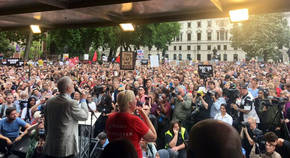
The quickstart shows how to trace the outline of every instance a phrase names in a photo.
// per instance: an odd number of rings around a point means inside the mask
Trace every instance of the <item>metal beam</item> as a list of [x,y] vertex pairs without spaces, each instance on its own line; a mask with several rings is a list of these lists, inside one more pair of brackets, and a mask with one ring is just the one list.
[[72,1],[68,1],[68,3],[65,3],[57,2],[57,0],[38,0],[38,2],[36,3],[32,3],[28,5],[21,5],[21,4],[13,6],[0,8],[0,16],[3,15],[10,15],[14,14],[31,13],[36,12],[53,11],[67,9],[73,9],[89,7],[107,5],[115,4],[119,4],[131,2],[148,1],[146,0],[103,0],[105,1],[97,0],[84,0]]
[[36,0],[39,2],[43,4],[49,5],[55,7],[62,9],[67,9],[68,7],[68,3],[65,3],[61,1],[55,0]]

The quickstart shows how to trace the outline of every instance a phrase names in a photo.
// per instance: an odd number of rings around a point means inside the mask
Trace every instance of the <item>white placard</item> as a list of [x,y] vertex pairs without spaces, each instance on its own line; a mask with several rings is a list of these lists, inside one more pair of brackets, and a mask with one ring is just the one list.
[[144,51],[142,50],[137,50],[137,60],[145,59],[144,58]]
[[63,58],[65,61],[68,57],[69,59],[69,54],[63,54]]
[[103,61],[107,62],[108,61],[108,57],[104,56],[102,58]]
[[159,59],[157,55],[151,55],[150,58],[150,63],[151,67],[159,67]]
[[84,60],[89,60],[89,54],[84,54]]

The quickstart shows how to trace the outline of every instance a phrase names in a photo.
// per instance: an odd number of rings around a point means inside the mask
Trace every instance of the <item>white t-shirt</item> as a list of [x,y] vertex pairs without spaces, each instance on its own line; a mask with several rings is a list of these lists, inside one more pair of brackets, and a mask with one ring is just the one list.
[[214,118],[215,120],[219,120],[229,124],[230,125],[232,125],[233,121],[232,117],[228,114],[226,112],[226,115],[224,116],[221,115],[221,113],[217,113]]
[[96,106],[95,102],[92,102],[87,105],[89,106],[91,110],[95,112],[96,110]]

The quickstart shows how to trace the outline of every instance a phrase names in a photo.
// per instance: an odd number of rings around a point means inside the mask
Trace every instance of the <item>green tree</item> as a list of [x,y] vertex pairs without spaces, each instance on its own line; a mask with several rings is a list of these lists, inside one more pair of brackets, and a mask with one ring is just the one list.
[[[0,32],[1,35],[0,40],[0,45],[5,46],[5,44],[7,48],[7,45],[9,49],[5,51],[2,50],[5,54],[6,52],[5,56],[8,57],[12,55],[12,54],[15,50],[14,46],[11,45],[11,43],[16,43],[21,46],[27,46],[28,37],[30,32],[31,31],[22,31],[17,30],[13,31],[6,31]],[[33,34],[32,36],[32,40],[39,41],[44,39],[45,35],[46,34]],[[9,43],[8,45],[6,44]]]
[[287,24],[287,21],[283,15],[279,13],[274,14],[256,15],[250,16],[249,20],[241,24],[235,24],[231,31],[232,35],[232,47],[236,48],[240,48],[247,53],[247,57],[249,58],[258,56],[262,56],[266,62],[269,59],[277,59],[280,54],[279,49],[284,46],[289,47],[290,35],[289,28]]
[[63,29],[53,30],[49,32],[50,36],[50,40],[49,38],[48,40],[50,44],[50,50],[51,50],[53,54],[64,53],[69,53],[72,55],[78,56],[85,53],[89,53],[90,48],[94,46],[95,47],[99,47],[99,46],[102,41],[102,33],[100,28],[81,28],[77,29]]
[[173,38],[179,35],[180,31],[180,24],[178,23],[159,23],[161,24],[156,24],[154,35],[153,34],[154,40],[154,46],[159,50],[160,50],[164,51],[168,49],[168,45],[172,42]]
[[84,53],[89,53],[91,57],[96,49],[101,48],[104,50],[109,49],[110,53],[109,56],[109,60],[116,55],[118,48],[120,48],[120,50],[131,51],[138,49],[142,46],[150,49],[154,46],[161,50],[167,50],[167,45],[171,43],[173,38],[179,34],[180,26],[178,23],[159,23],[157,24],[137,25],[134,32],[125,32],[121,30],[119,26],[95,28],[64,29],[53,30],[49,32],[48,38],[46,40],[49,44],[50,50],[53,54],[64,53],[69,53],[73,56],[78,56]]
[[0,53],[4,53],[5,54],[9,49],[9,44],[10,46],[9,40],[6,38],[6,34],[4,32],[0,32]]
[[41,41],[33,41],[31,46],[29,55],[29,59],[39,59],[41,56],[43,52],[42,49]]
[[14,51],[15,51],[15,47],[12,45],[11,45],[10,41],[7,37],[7,33],[5,32],[0,32],[0,53],[4,53],[2,54],[6,57],[8,57],[12,56]]
[[104,31],[107,36],[105,38],[104,42],[106,46],[106,48],[110,48],[110,54],[109,58],[115,56],[117,49],[117,48],[121,48],[120,51],[130,51],[138,49],[142,46],[143,47],[148,47],[150,51],[154,45],[158,50],[162,50],[163,52],[167,50],[168,46],[172,41],[174,37],[175,37],[179,34],[180,30],[180,24],[175,22],[172,23],[161,23],[142,25],[137,25],[134,32],[124,32],[118,27],[111,27],[107,29]]

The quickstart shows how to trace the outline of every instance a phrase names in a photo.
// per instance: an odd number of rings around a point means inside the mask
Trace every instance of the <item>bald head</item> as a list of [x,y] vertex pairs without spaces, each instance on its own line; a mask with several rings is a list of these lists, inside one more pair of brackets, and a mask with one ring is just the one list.
[[190,158],[194,157],[195,158],[214,158],[212,157],[219,158],[242,158],[241,143],[239,135],[235,129],[231,126],[224,123],[220,121],[207,119],[207,120],[201,121],[192,127],[189,136],[189,141],[187,151],[187,157]]

